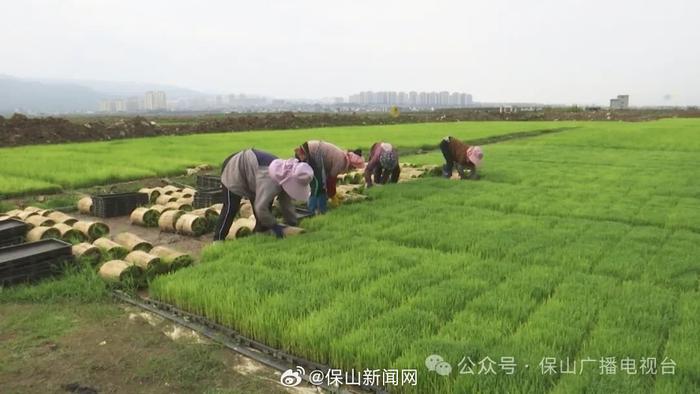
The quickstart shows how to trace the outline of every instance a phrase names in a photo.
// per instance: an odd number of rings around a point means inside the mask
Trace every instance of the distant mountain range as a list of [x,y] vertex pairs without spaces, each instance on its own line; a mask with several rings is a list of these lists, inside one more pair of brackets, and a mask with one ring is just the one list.
[[63,113],[93,111],[97,111],[100,100],[112,98],[135,96],[142,96],[147,90],[164,90],[169,99],[193,98],[205,94],[194,90],[167,85],[143,83],[104,81],[81,80],[31,79],[18,78],[0,74],[0,114],[10,114],[18,110],[27,111],[34,113]]

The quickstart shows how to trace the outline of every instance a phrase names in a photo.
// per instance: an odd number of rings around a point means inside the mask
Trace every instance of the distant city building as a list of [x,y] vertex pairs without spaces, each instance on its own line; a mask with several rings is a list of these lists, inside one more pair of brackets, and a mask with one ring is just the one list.
[[165,92],[161,91],[147,91],[144,97],[144,110],[149,111],[154,111],[163,110],[167,109],[167,105],[166,96]]
[[610,99],[610,109],[625,109],[629,108],[629,95],[618,95],[617,98]]
[[423,107],[466,107],[473,104],[471,94],[444,91],[440,92],[419,92],[413,91],[409,92],[381,91],[379,92],[366,91],[351,95],[349,95],[347,103],[365,106],[387,107],[396,105],[400,106]]
[[408,100],[408,104],[412,106],[416,106],[418,103],[418,93],[415,91],[411,91],[408,96],[409,96]]

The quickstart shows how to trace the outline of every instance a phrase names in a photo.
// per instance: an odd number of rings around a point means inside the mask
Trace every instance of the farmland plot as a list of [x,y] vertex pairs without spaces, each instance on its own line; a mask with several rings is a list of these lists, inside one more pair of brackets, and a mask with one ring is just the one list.
[[282,157],[291,157],[294,147],[309,139],[324,139],[349,149],[361,147],[368,151],[371,144],[379,140],[387,140],[403,148],[417,149],[423,146],[434,148],[442,137],[449,134],[469,140],[527,131],[572,127],[574,122],[459,122],[455,123],[434,123],[376,126],[339,127],[296,130],[205,134],[118,140],[106,142],[100,142],[31,146],[0,149],[0,196],[52,191],[150,177],[170,175],[183,173],[185,168],[205,163],[217,166],[230,154],[245,148],[254,147],[269,151]]
[[[697,181],[697,167],[700,163],[700,137],[694,121],[664,121],[644,124],[601,124],[601,128],[488,146],[482,181],[464,182],[431,179],[370,189],[372,201],[347,207],[305,222],[309,234],[281,242],[262,236],[206,248],[202,264],[159,279],[152,285],[152,295],[216,320],[264,342],[303,357],[348,370],[399,368],[418,370],[418,384],[391,388],[403,392],[669,392],[699,392],[700,380],[698,278],[700,271],[700,185]],[[448,377],[427,370],[424,360],[435,353],[453,366]],[[439,162],[439,153],[406,158],[414,162]],[[481,372],[477,363],[494,359],[494,374]],[[499,366],[503,359],[515,362],[513,375]],[[657,362],[655,374],[646,369],[653,358]]]

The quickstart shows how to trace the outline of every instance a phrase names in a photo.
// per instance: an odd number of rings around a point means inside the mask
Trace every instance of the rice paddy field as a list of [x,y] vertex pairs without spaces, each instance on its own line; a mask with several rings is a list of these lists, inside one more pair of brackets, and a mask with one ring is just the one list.
[[378,139],[388,140],[403,148],[416,149],[424,146],[433,149],[443,136],[452,135],[469,140],[527,131],[572,127],[574,122],[462,122],[458,123],[431,123],[364,127],[360,126],[274,131],[223,133],[117,140],[106,142],[78,143],[53,145],[41,145],[11,148],[0,148],[0,197],[33,193],[52,192],[73,188],[166,175],[183,174],[186,168],[205,163],[217,166],[230,154],[244,148],[255,147],[286,157],[293,156],[293,148],[310,139],[325,139],[347,148],[363,147],[367,149]]
[[[0,149],[0,194],[28,193],[173,173],[202,162],[217,164],[229,153],[250,145],[289,157],[292,147],[312,137],[329,140],[347,148],[364,147],[382,138],[406,149],[433,146],[447,133],[467,140],[525,131],[572,127],[569,131],[484,146],[485,158],[479,182],[429,178],[368,189],[368,202],[348,205],[302,223],[308,233],[281,241],[260,235],[206,247],[200,264],[157,278],[150,286],[150,296],[212,319],[286,352],[347,371],[417,369],[417,384],[387,385],[392,393],[700,393],[700,251],[700,119],[671,119],[644,123],[598,122],[510,122],[400,125],[381,127],[354,127],[272,132],[230,133],[92,143]],[[440,152],[401,157],[402,161],[420,164],[441,164]],[[439,355],[452,369],[439,374],[426,368],[427,356]]]
[[[439,393],[700,393],[700,183],[697,178],[700,161],[700,122],[696,120],[665,120],[647,123],[589,123],[574,131],[486,146],[482,180],[475,182],[430,178],[369,189],[371,201],[346,207],[304,222],[308,234],[281,242],[263,235],[206,248],[201,264],[155,280],[150,295],[213,319],[274,347],[343,370],[417,369],[417,384],[388,387],[394,392]],[[427,370],[426,356],[439,355],[452,367],[446,376]],[[402,158],[413,163],[441,163],[439,152]],[[394,139],[398,144],[422,141],[423,135]],[[510,375],[504,364],[515,364]]]

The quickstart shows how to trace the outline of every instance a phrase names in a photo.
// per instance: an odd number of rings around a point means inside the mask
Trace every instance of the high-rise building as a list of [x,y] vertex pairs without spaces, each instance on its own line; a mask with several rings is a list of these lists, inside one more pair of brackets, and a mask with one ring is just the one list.
[[440,91],[437,105],[440,106],[445,107],[449,105],[450,99],[450,93],[447,91]]
[[625,109],[629,108],[629,95],[618,95],[617,98],[611,99],[610,102],[610,109]]
[[410,91],[408,95],[408,104],[412,106],[416,106],[418,103],[418,93],[415,91]]
[[162,91],[149,91],[145,93],[144,100],[144,110],[149,111],[165,110],[167,107],[166,94]]

